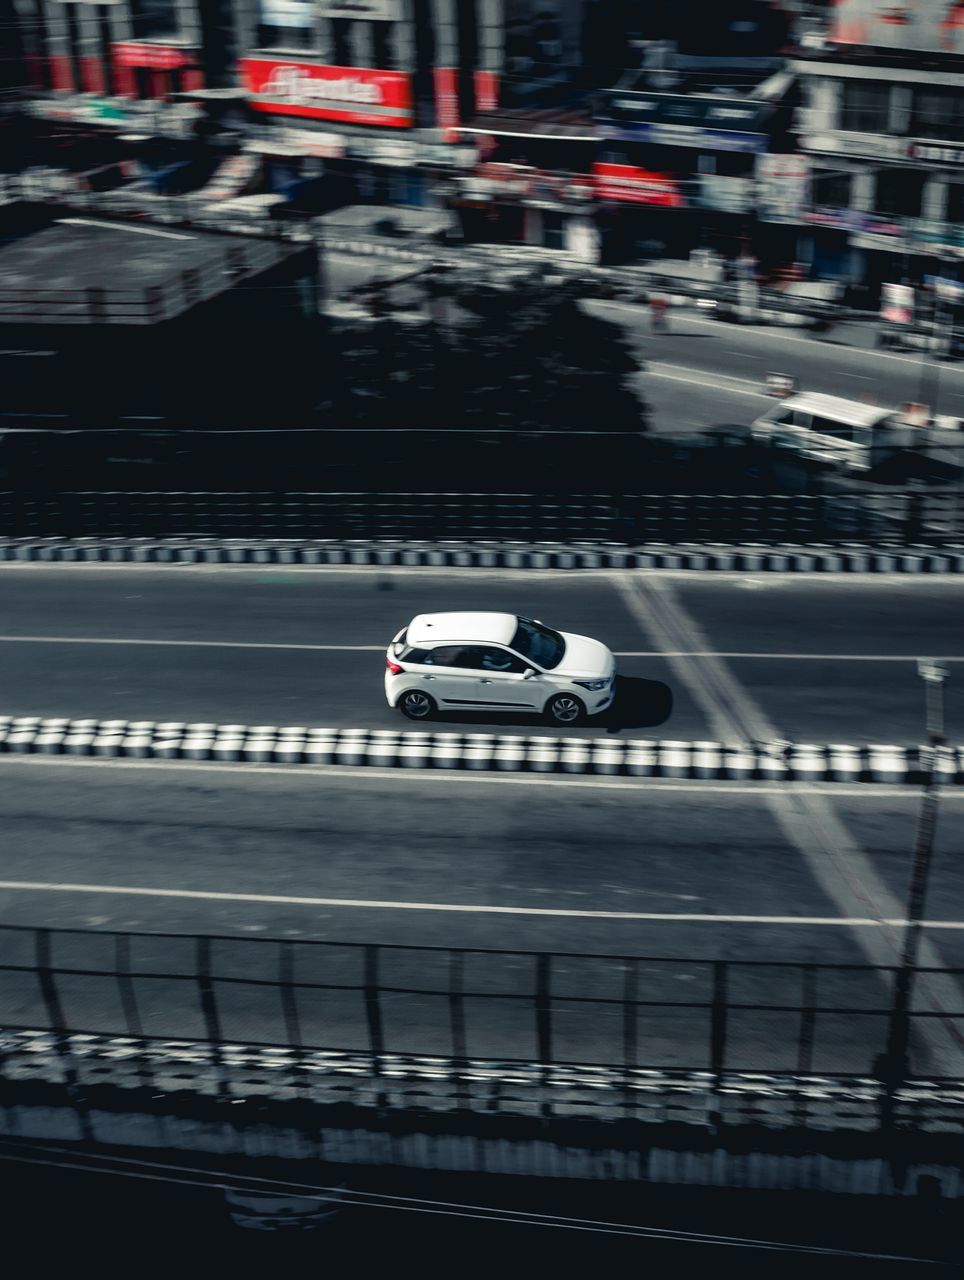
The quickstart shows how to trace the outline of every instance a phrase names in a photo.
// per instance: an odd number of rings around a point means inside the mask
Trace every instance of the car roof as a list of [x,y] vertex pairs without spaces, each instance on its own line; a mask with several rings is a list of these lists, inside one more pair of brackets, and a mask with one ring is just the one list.
[[822,393],[812,393],[806,392],[790,396],[781,401],[780,407],[800,410],[819,416],[828,417],[850,426],[873,426],[892,415],[894,411],[880,406]]
[[416,615],[407,629],[407,642],[414,646],[446,642],[460,642],[509,644],[518,626],[518,618],[513,614],[494,612],[470,612],[466,611]]

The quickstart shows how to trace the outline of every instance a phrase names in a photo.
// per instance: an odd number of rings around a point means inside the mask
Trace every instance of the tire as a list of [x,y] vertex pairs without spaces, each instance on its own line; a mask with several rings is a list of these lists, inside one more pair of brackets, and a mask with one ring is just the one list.
[[578,723],[585,717],[585,707],[582,701],[574,695],[566,693],[560,693],[552,697],[546,705],[545,710],[546,717],[553,723],[559,725],[573,725]]
[[413,720],[423,720],[430,719],[437,711],[436,703],[428,694],[418,689],[410,689],[401,695],[397,703],[397,707],[406,718]]

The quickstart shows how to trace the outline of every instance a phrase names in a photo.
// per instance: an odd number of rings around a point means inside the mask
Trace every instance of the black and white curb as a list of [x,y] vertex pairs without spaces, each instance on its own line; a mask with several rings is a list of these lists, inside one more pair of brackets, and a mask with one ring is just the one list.
[[214,538],[77,538],[37,537],[0,539],[0,562],[183,564],[405,567],[437,567],[536,570],[611,570],[644,569],[752,572],[964,574],[964,543],[934,547],[857,544],[839,545],[743,545],[650,543],[634,548],[605,543],[581,544],[427,543],[385,540],[367,541],[228,539]]
[[[742,745],[705,741],[647,740],[509,735],[433,731],[228,725],[197,723],[21,717],[0,716],[0,751],[4,754],[272,764],[398,768],[708,780],[914,784],[922,781],[930,759],[930,748],[883,745],[760,743]],[[941,782],[964,785],[964,747],[947,747],[938,752],[934,766]]]

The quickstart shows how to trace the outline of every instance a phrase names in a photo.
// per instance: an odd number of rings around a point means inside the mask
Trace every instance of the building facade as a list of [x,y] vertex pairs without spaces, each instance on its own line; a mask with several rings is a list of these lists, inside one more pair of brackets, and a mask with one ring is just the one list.
[[876,298],[886,282],[920,283],[928,277],[955,277],[964,258],[964,5],[946,0],[917,0],[907,5],[886,5],[868,0],[840,0],[826,41],[813,55],[793,62],[802,97],[797,126],[799,151],[812,165],[812,199],[801,220],[800,254],[819,275],[840,275]]

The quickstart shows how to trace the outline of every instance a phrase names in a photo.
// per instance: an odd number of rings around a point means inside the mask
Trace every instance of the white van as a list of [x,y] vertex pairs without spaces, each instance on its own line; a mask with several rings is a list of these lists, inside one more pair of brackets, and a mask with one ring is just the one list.
[[788,450],[800,456],[853,471],[867,471],[875,464],[874,446],[893,442],[893,432],[902,425],[895,411],[861,402],[819,393],[799,393],[780,401],[750,425],[754,442]]

